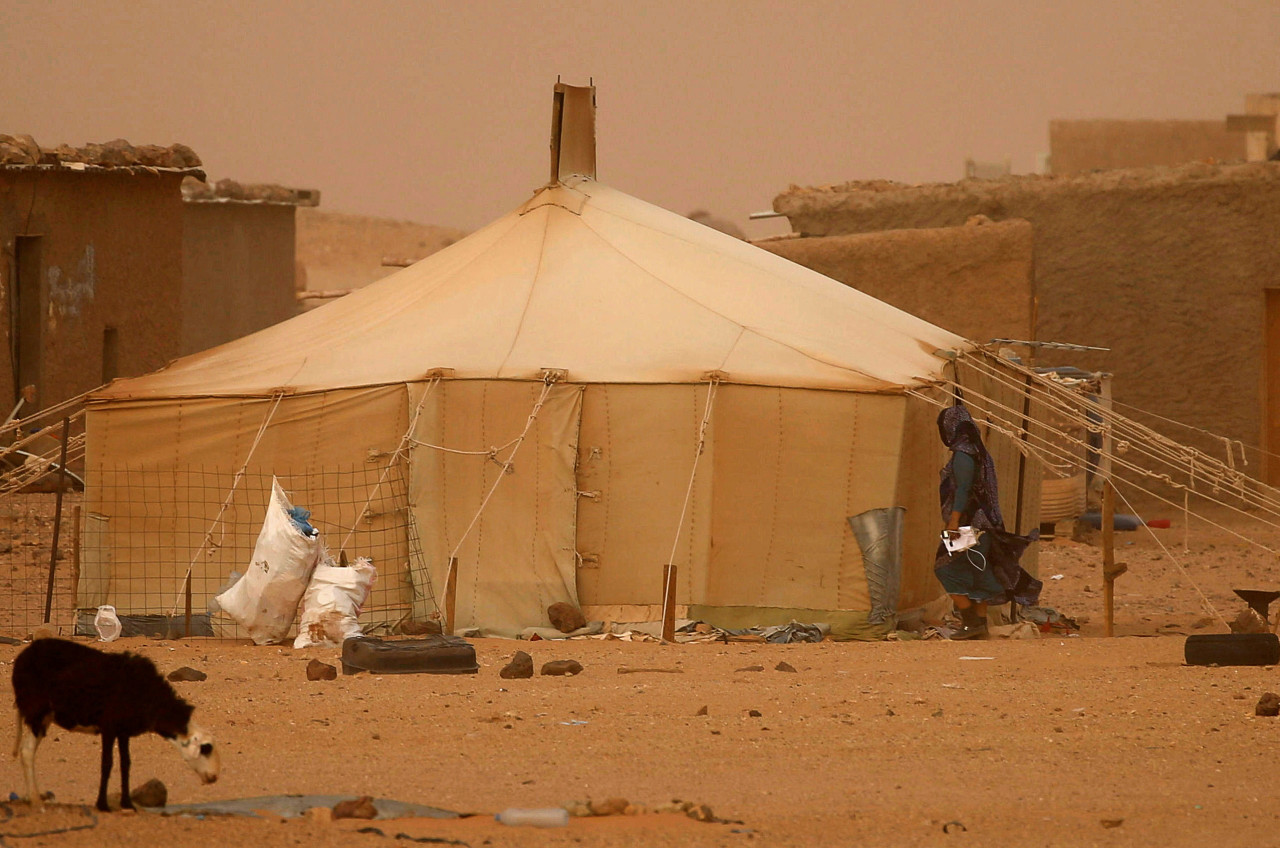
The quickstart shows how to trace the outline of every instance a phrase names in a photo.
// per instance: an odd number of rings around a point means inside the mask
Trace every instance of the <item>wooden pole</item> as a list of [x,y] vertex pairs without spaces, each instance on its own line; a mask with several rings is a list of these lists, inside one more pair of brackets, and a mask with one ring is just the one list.
[[1122,563],[1116,563],[1114,557],[1114,513],[1115,495],[1113,482],[1109,478],[1104,482],[1103,495],[1102,519],[1103,560],[1105,635],[1109,637],[1114,636],[1114,583],[1116,578],[1127,571],[1127,566]]
[[1114,579],[1111,575],[1114,565],[1114,490],[1111,479],[1104,481],[1101,523],[1103,559],[1105,635],[1111,638],[1114,634]]
[[[1029,416],[1031,400],[1032,378],[1029,374],[1025,380],[1024,394],[1020,426],[1020,440],[1025,448],[1019,451],[1016,506],[1014,532],[1018,534],[1023,534],[1023,505],[1025,494],[1026,458],[1025,447],[1029,434]],[[1018,622],[1017,601],[1011,596],[1009,600],[1009,620],[1011,624]]]
[[185,621],[184,638],[190,638],[192,631],[192,575],[188,573],[185,583]]
[[445,625],[444,630],[445,635],[453,635],[455,626],[457,570],[457,557],[451,557],[446,577],[444,600]]
[[675,603],[677,566],[668,563],[664,568],[664,582],[662,620],[662,637],[664,641],[675,642]]
[[75,505],[72,512],[72,562],[71,595],[73,607],[77,604],[81,567],[81,505]]
[[63,422],[58,477],[56,487],[56,502],[50,564],[48,577],[44,615],[43,623],[50,624],[52,601],[55,583],[56,567],[62,510],[63,492],[66,482],[66,466],[70,424],[69,417],[64,417]]

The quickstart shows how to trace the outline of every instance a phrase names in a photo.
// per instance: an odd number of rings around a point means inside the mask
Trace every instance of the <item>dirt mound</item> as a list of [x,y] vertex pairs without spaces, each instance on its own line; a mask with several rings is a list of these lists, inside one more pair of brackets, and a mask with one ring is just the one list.
[[299,265],[299,288],[315,292],[360,288],[399,269],[382,265],[384,257],[411,260],[422,259],[466,235],[461,230],[390,219],[318,210],[313,208],[299,208],[297,216],[297,257]]

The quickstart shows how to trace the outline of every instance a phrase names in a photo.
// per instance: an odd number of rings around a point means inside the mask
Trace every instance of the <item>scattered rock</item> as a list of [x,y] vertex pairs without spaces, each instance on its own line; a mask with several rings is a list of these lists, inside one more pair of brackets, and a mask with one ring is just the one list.
[[518,679],[531,678],[533,674],[533,661],[531,656],[523,651],[517,651],[512,659],[500,672],[500,677],[504,679]]
[[761,665],[753,665],[734,670],[736,672],[762,672],[765,668]]
[[437,635],[442,633],[442,627],[440,622],[431,620],[423,621],[419,621],[407,620],[399,625],[398,631],[403,635],[416,636]]
[[351,818],[356,819],[374,819],[378,815],[371,796],[362,796],[356,799],[338,802],[332,809],[332,815],[333,819]]
[[1269,692],[1262,695],[1255,708],[1255,715],[1262,716],[1274,717],[1280,714],[1280,695]]
[[709,716],[709,709],[707,705],[703,705],[695,714],[695,716]]
[[762,713],[759,711],[754,709],[750,709],[747,714],[750,717],[762,717]]
[[179,682],[197,682],[206,680],[208,676],[206,673],[187,666],[183,666],[169,673],[166,678],[170,681]]
[[686,811],[686,815],[695,820],[701,822],[716,822],[717,820],[709,806],[705,804],[699,804],[689,807]]
[[585,618],[580,610],[567,602],[557,602],[547,607],[547,614],[552,626],[563,633],[570,633],[587,626]]
[[1250,633],[1257,634],[1270,632],[1267,622],[1257,611],[1251,608],[1245,608],[1229,625],[1232,633]]
[[587,803],[593,816],[607,816],[623,814],[630,803],[625,799],[616,797],[598,801],[591,801]]
[[571,817],[589,817],[593,815],[589,803],[580,801],[572,801],[562,804],[563,808],[566,809]]
[[792,666],[784,661],[780,661],[775,668],[777,671],[781,672],[796,673],[797,670]]
[[153,778],[131,792],[129,797],[136,806],[151,808],[165,807],[167,800],[167,786],[157,778]]
[[577,660],[557,660],[545,663],[541,669],[541,675],[560,676],[571,676],[576,675],[582,672],[583,667]]
[[328,664],[316,659],[313,659],[308,663],[306,672],[308,680],[312,681],[327,680],[335,680],[337,677],[337,670],[335,666]]
[[305,810],[305,817],[311,821],[320,824],[330,824],[333,819],[333,810],[326,807],[315,807]]

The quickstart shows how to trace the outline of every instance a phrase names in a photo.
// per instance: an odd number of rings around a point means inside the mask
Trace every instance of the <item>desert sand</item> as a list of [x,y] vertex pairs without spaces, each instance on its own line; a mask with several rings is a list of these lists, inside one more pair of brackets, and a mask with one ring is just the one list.
[[[1189,667],[1182,662],[1185,634],[1227,631],[1224,622],[1208,614],[1193,584],[1229,619],[1243,607],[1231,588],[1270,588],[1271,556],[1197,520],[1187,535],[1177,515],[1173,529],[1150,532],[1118,533],[1118,554],[1131,568],[1117,583],[1117,638],[1102,638],[1099,549],[1059,536],[1041,552],[1046,604],[1084,621],[1079,635],[1046,635],[1034,641],[906,641],[780,645],[474,640],[481,669],[477,675],[339,676],[337,680],[309,682],[304,668],[313,657],[337,664],[336,649],[294,650],[206,641],[120,641],[109,646],[151,656],[164,673],[186,664],[208,673],[207,681],[174,684],[220,741],[224,773],[217,784],[202,787],[167,743],[152,735],[134,742],[133,785],[156,776],[167,784],[171,804],[289,793],[373,795],[476,815],[462,820],[335,821],[165,818],[152,813],[85,815],[97,786],[98,741],[56,730],[41,749],[40,776],[58,803],[42,815],[11,802],[0,835],[92,824],[88,829],[22,840],[24,845],[411,845],[396,835],[458,840],[472,846],[703,845],[1256,845],[1273,843],[1280,818],[1280,789],[1269,777],[1279,720],[1253,715],[1261,694],[1280,689],[1275,667]],[[498,825],[491,816],[505,807],[540,807],[615,797],[652,808],[677,799],[707,805],[723,823],[704,823],[676,813],[573,819],[566,828],[544,830]],[[575,658],[585,667],[580,676],[503,680],[498,670],[521,648],[536,661]],[[2,772],[10,790],[22,792],[21,768],[8,759]],[[19,647],[0,647],[3,687]],[[680,669],[680,673],[618,674],[619,667]]]

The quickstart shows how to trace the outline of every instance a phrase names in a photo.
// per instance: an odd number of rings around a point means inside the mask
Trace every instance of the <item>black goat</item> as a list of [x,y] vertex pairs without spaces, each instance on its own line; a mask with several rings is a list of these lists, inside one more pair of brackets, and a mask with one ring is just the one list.
[[108,812],[107,787],[113,759],[113,745],[119,743],[121,779],[121,809],[133,809],[129,786],[129,738],[152,731],[176,744],[184,761],[208,784],[217,780],[220,759],[209,734],[189,722],[194,708],[178,696],[149,659],[132,653],[107,653],[74,642],[58,639],[39,639],[20,653],[13,664],[12,680],[17,710],[17,733],[14,756],[21,755],[28,797],[33,806],[41,806],[43,799],[36,784],[35,751],[52,723],[70,731],[102,735],[103,744],[97,809]]

